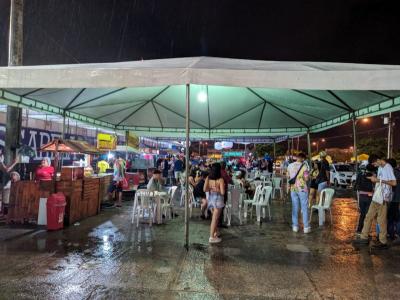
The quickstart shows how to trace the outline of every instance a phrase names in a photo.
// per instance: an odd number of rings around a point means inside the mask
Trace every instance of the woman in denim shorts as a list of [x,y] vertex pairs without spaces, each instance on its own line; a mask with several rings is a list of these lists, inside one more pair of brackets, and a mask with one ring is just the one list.
[[218,235],[217,226],[218,222],[222,209],[224,206],[224,202],[225,186],[224,181],[221,175],[221,165],[218,163],[214,163],[211,168],[211,171],[205,182],[204,189],[205,192],[209,192],[208,204],[208,208],[212,210],[212,219],[210,228],[210,232],[209,243],[217,243],[221,242],[221,238]]

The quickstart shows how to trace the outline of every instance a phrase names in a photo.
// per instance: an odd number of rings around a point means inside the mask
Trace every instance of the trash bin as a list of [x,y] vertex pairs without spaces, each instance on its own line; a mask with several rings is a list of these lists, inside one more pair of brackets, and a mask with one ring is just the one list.
[[63,227],[64,217],[66,202],[65,197],[63,193],[54,193],[56,194],[52,194],[48,197],[46,206],[47,208],[47,230],[55,230],[62,229]]

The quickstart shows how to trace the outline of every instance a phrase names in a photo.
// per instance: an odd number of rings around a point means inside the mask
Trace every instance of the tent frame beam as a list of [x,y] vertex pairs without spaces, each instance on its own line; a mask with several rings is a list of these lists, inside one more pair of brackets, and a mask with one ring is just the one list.
[[27,93],[26,93],[20,96],[24,97],[28,96],[39,91],[43,89],[44,88],[39,88],[37,89],[36,89]]
[[315,100],[317,100],[324,103],[338,108],[342,110],[344,110],[348,112],[352,112],[352,110],[347,108],[347,107],[336,104],[321,98],[310,94],[300,90],[292,89],[292,91],[294,91],[298,93],[311,98]]
[[293,120],[300,124],[306,128],[309,128],[309,125],[308,125],[303,122],[299,121],[299,120],[288,113],[284,111],[280,108],[278,107],[274,104],[268,101],[263,97],[256,92],[250,88],[247,88],[248,90],[260,99],[264,101],[264,104],[266,104],[270,105],[281,112],[282,113]]
[[332,91],[331,90],[327,90],[328,93],[330,94],[341,103],[346,106],[348,110],[354,111],[354,109],[349,105],[340,97]]
[[377,95],[385,97],[391,99],[389,98],[394,98],[390,96],[383,93],[379,91],[372,90],[368,90],[369,92]]
[[97,100],[102,98],[116,93],[122,90],[126,89],[126,87],[124,87],[122,88],[116,89],[110,92],[103,94],[91,99],[85,101],[76,105],[69,107],[68,110],[71,110],[86,104]]
[[153,101],[151,101],[151,103],[156,114],[162,130],[164,127],[158,111]]
[[[128,109],[131,109],[143,104],[145,102],[140,102],[128,107],[125,107],[121,109],[115,110],[117,111],[110,112],[108,113],[95,118],[93,119],[99,120],[103,118],[114,114],[117,113],[124,111]],[[149,100],[145,101],[146,102]],[[128,102],[127,104],[129,104]]]
[[[185,119],[185,116],[175,111],[174,111],[166,106],[156,101],[152,101],[156,104],[168,111],[175,114],[176,115],[184,119]],[[209,129],[207,127],[195,121],[191,120],[189,120],[193,123],[205,129]]]
[[258,126],[258,130],[260,130],[261,123],[263,118],[265,107],[266,109],[266,102],[264,102],[263,107],[261,112],[259,121]]
[[255,109],[260,106],[266,104],[261,102],[254,106],[250,108],[245,111],[235,115],[227,120],[224,121],[212,127],[211,130],[216,129],[222,125],[223,125],[237,118],[242,115],[247,113]]
[[149,100],[147,101],[137,109],[135,110],[127,116],[120,121],[117,125],[118,126],[125,121],[135,114],[137,112],[140,110],[149,103],[153,101],[158,97],[171,86],[167,86],[160,91],[154,96]]
[[84,88],[80,90],[68,104],[65,108],[65,110],[68,110],[69,108],[86,89],[87,88]]

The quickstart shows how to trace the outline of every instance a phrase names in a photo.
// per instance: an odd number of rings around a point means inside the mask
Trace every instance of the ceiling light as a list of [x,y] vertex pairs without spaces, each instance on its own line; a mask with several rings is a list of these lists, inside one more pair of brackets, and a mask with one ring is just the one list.
[[207,98],[207,93],[203,91],[202,91],[198,93],[197,98],[199,102],[204,102],[202,103],[206,102],[208,97]]

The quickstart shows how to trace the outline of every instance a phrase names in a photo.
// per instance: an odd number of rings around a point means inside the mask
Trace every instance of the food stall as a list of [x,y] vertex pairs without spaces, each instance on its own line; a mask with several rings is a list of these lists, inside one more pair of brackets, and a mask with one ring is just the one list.
[[90,167],[85,169],[81,162],[76,166],[62,166],[60,172],[58,172],[58,153],[75,153],[94,154],[99,152],[96,148],[83,141],[69,140],[55,140],[41,147],[41,152],[50,152],[55,153],[54,165],[57,174],[56,180],[48,181],[26,180],[13,183],[11,187],[10,198],[7,220],[8,223],[30,223],[37,224],[39,215],[40,201],[44,201],[49,195],[55,192],[61,192],[65,195],[67,204],[66,206],[64,223],[68,225],[99,213],[101,201],[107,196],[107,189],[112,179],[111,174],[94,175]]

